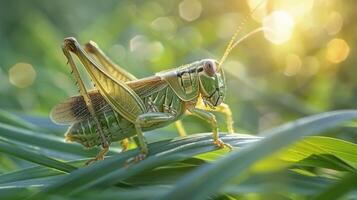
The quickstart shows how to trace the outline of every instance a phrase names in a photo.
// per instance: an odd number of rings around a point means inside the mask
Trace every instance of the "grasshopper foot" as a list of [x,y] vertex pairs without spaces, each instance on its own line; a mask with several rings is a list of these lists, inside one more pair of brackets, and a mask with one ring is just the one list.
[[214,142],[215,146],[218,146],[216,147],[223,149],[221,148],[227,147],[230,151],[234,148],[229,144],[225,143],[220,139],[216,139]]
[[129,167],[143,160],[147,157],[147,153],[142,152],[136,156],[133,157],[127,160],[125,164],[126,167]]
[[87,166],[96,162],[100,160],[103,160],[104,159],[104,155],[102,156],[98,156],[92,159],[89,159],[85,164],[85,166]]
[[103,148],[95,158],[88,160],[85,164],[86,166],[100,160],[103,160],[105,156],[109,150],[109,146],[107,145],[106,144]]

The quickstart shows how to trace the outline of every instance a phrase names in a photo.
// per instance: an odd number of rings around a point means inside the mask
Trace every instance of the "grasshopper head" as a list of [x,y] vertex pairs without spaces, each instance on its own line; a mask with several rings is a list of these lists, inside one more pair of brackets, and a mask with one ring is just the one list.
[[219,70],[217,70],[218,62],[215,60],[209,59],[205,59],[201,61],[200,62],[200,66],[202,67],[202,71],[199,76],[200,84],[200,92],[203,99],[204,103],[212,108],[221,104],[223,101],[225,97],[226,88],[225,85],[225,79],[224,74],[222,68]]

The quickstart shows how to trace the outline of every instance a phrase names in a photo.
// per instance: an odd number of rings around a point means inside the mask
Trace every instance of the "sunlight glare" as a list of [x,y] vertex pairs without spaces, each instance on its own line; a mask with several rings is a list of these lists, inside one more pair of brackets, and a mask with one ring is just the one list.
[[[264,35],[266,39],[273,43],[278,45],[286,42],[291,38],[292,32],[294,26],[294,22],[292,18],[289,14],[284,11],[274,11],[274,12],[264,18],[263,23],[263,27],[267,29],[268,30],[264,30]],[[273,31],[268,31],[271,30]]]

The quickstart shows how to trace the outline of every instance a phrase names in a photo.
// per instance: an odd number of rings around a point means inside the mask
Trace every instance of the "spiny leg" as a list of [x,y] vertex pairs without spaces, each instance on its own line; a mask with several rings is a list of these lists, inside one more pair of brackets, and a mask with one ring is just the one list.
[[157,112],[155,113],[147,113],[139,115],[135,123],[135,126],[140,150],[140,154],[131,159],[127,161],[127,164],[134,163],[138,162],[142,160],[147,156],[148,152],[148,148],[143,133],[142,128],[150,126],[154,124],[169,121],[174,119],[174,116],[168,113],[163,113]]
[[100,160],[103,160],[106,154],[108,153],[109,149],[109,145],[107,146],[103,146],[102,148],[95,158],[89,160],[84,164],[87,165],[88,165]]
[[232,113],[228,105],[223,103],[219,104],[221,105],[215,107],[215,109],[212,109],[208,107],[201,108],[205,110],[219,112],[224,114],[226,118],[226,122],[228,133],[232,134],[233,133],[234,133],[233,123]]
[[[104,53],[94,41],[89,41],[89,42],[85,44],[85,49],[88,53],[92,54],[97,61],[108,71],[118,79],[125,82],[127,81],[136,80],[136,77],[122,68],[115,64],[112,60],[107,57]],[[130,142],[128,138],[121,140],[120,143],[122,148],[122,152],[126,151],[129,147]]]
[[138,116],[147,112],[146,106],[142,100],[136,92],[124,82],[117,79],[104,70],[103,71],[103,67],[93,60],[88,54],[80,45],[75,38],[71,37],[65,39],[65,43],[69,46],[72,51],[79,59],[83,65],[95,86],[103,97],[107,102],[113,109],[115,111],[119,113],[134,124]]
[[[106,139],[102,128],[93,106],[93,104],[89,96],[85,86],[81,78],[76,65],[75,64],[73,59],[70,53],[71,50],[72,52],[71,46],[67,45],[66,41],[62,48],[64,54],[68,60],[69,65],[71,66],[74,77],[79,88],[79,92],[83,97],[87,107],[89,111],[95,122],[97,129],[97,131],[101,139],[102,147],[103,148],[99,153],[93,160],[98,160],[102,159],[107,152],[109,147],[108,141]],[[90,159],[89,163],[93,162]]]
[[211,124],[213,135],[214,144],[218,147],[220,148],[224,148],[224,146],[228,147],[231,151],[232,147],[232,146],[223,142],[219,137],[218,128],[218,127],[215,115],[205,110],[200,109],[196,108],[193,108],[189,110],[192,114],[200,118],[205,120]]
[[226,118],[227,127],[228,133],[233,134],[234,132],[233,124],[234,122],[232,117],[232,113],[230,108],[229,105],[225,104],[226,103],[222,103],[218,106],[216,106],[216,110],[214,111],[220,112],[224,114]]

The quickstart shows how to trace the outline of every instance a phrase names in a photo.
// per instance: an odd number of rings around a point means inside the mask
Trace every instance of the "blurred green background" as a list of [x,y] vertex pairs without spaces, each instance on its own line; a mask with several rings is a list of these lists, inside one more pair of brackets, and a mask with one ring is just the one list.
[[[110,58],[139,78],[150,76],[156,72],[205,58],[220,59],[233,33],[243,20],[260,1],[218,0],[160,0],[148,1],[138,0],[116,1],[112,0],[102,1],[84,0],[42,1],[38,0],[24,1],[16,0],[10,1],[0,0],[0,108],[39,123],[48,123],[48,116],[52,107],[59,102],[77,93],[66,59],[62,54],[61,45],[65,37],[74,36],[81,44],[93,39],[105,51]],[[263,25],[276,31],[276,35],[272,35],[268,32],[253,36],[242,43],[231,53],[224,65],[227,75],[228,86],[226,103],[230,105],[234,114],[235,127],[239,132],[254,133],[306,115],[329,110],[357,108],[356,52],[355,51],[357,35],[354,20],[357,16],[357,9],[355,1],[289,0],[265,0],[242,27],[239,37]],[[195,118],[189,117],[183,120],[190,133],[209,130],[206,124]],[[166,129],[174,130],[172,125]]]

